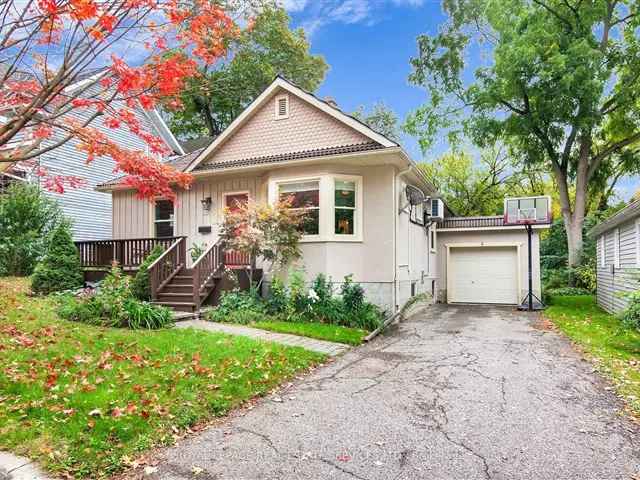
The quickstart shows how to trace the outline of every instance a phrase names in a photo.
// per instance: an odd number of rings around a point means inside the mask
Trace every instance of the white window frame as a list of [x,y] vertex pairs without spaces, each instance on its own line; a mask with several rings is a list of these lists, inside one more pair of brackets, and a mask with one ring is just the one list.
[[636,266],[640,268],[640,218],[638,218],[635,223],[635,230],[636,250]]
[[[289,95],[285,94],[275,96],[275,104],[274,108],[275,118],[277,120],[285,119],[289,118],[290,112],[290,100]],[[286,105],[286,114],[280,114],[279,106],[281,100],[285,99]]]
[[614,232],[614,264],[616,269],[620,269],[620,229],[616,228]]
[[[335,174],[324,173],[319,175],[304,177],[281,177],[270,180],[269,185],[269,203],[273,205],[278,201],[280,185],[315,181],[319,182],[319,235],[303,235],[300,241],[304,243],[311,242],[363,242],[363,219],[364,215],[363,192],[363,181],[362,176],[355,175]],[[335,234],[335,180],[354,182],[356,187],[356,200],[354,218],[354,235]]]
[[[153,221],[152,226],[152,230],[154,238],[167,238],[165,237],[157,237],[157,232],[156,227],[158,223],[172,223],[172,233],[171,237],[176,237],[176,206],[174,202],[173,207],[173,212],[169,219],[165,220],[158,220],[156,217],[156,203],[151,204],[152,212],[152,219]],[[165,198],[158,198],[155,202],[164,201],[170,201]]]
[[602,268],[606,268],[606,233],[604,233],[599,237],[600,255],[600,264]]

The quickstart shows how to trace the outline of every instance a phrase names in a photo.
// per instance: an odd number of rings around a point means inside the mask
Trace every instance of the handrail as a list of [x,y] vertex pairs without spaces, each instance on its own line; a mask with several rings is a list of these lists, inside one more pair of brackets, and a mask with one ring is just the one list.
[[200,308],[202,301],[200,294],[202,290],[210,279],[214,275],[223,269],[225,260],[224,258],[225,240],[219,239],[216,243],[212,244],[192,265],[193,283],[193,300],[196,310]]
[[148,270],[151,287],[151,296],[153,301],[157,301],[158,293],[182,268],[186,266],[186,239],[183,237],[177,240],[157,259],[150,265]]
[[86,267],[109,268],[114,261],[124,268],[137,268],[157,245],[161,245],[165,248],[170,248],[175,241],[186,237],[163,237],[159,238],[140,238],[124,239],[90,240],[75,242],[80,258],[82,267]]

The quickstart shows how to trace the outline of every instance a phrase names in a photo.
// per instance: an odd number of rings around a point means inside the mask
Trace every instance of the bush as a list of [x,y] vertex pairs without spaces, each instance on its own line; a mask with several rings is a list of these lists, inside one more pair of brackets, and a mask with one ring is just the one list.
[[216,322],[237,323],[246,324],[256,320],[250,319],[263,319],[266,313],[266,308],[256,291],[252,289],[249,291],[242,291],[236,290],[228,292],[223,292],[217,306],[205,314],[205,319]]
[[266,306],[268,313],[273,315],[285,313],[289,302],[287,290],[282,280],[276,277],[272,280],[269,291],[269,295],[266,302]]
[[32,279],[32,290],[37,293],[43,294],[79,288],[83,285],[83,275],[78,251],[72,239],[69,223],[60,223],[52,233],[47,252],[44,258],[36,267]]
[[93,295],[84,294],[79,297],[68,295],[62,295],[59,301],[58,314],[64,319],[108,327],[117,327],[135,329],[156,329],[163,328],[171,324],[173,320],[173,313],[170,309],[137,300],[132,293],[129,277],[123,274],[118,266],[114,265],[110,272],[100,285],[100,289]]
[[152,263],[160,257],[164,252],[164,247],[160,245],[156,245],[146,257],[140,266],[131,284],[131,289],[134,296],[137,300],[147,301],[151,300],[151,290],[150,279],[148,270]]
[[304,274],[301,270],[292,270],[289,275],[289,314],[307,312],[309,308],[309,299]]
[[37,263],[44,255],[51,233],[62,221],[62,215],[57,203],[49,198],[38,186],[20,182],[10,186],[6,194],[0,196],[0,275],[25,276],[32,274]]
[[622,323],[625,327],[640,330],[640,289],[625,295],[628,301],[627,307],[620,315],[620,319]]
[[562,288],[549,289],[545,291],[545,295],[549,297],[554,296],[573,296],[592,295],[592,292],[586,289],[578,287],[560,287]]
[[361,309],[364,304],[364,291],[362,287],[352,281],[352,275],[350,275],[345,277],[341,289],[342,298],[347,312],[356,312]]

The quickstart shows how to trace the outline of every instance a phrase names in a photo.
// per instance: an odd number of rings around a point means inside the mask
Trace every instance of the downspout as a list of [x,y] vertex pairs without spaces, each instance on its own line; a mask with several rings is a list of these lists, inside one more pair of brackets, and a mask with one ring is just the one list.
[[398,251],[398,217],[401,213],[397,213],[399,209],[397,187],[397,179],[405,175],[411,171],[411,165],[409,164],[408,168],[395,174],[393,184],[393,192],[394,230],[394,279],[393,283],[394,299],[394,303],[396,311],[399,309],[398,300],[399,295],[398,292],[399,287],[398,282],[398,261],[397,257]]

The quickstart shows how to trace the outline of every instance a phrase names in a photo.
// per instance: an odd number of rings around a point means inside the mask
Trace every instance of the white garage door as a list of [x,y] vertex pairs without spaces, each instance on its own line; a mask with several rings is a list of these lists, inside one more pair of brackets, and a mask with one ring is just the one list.
[[448,279],[448,290],[447,294],[449,302],[474,303],[518,304],[517,251],[516,247],[451,247],[450,252]]

